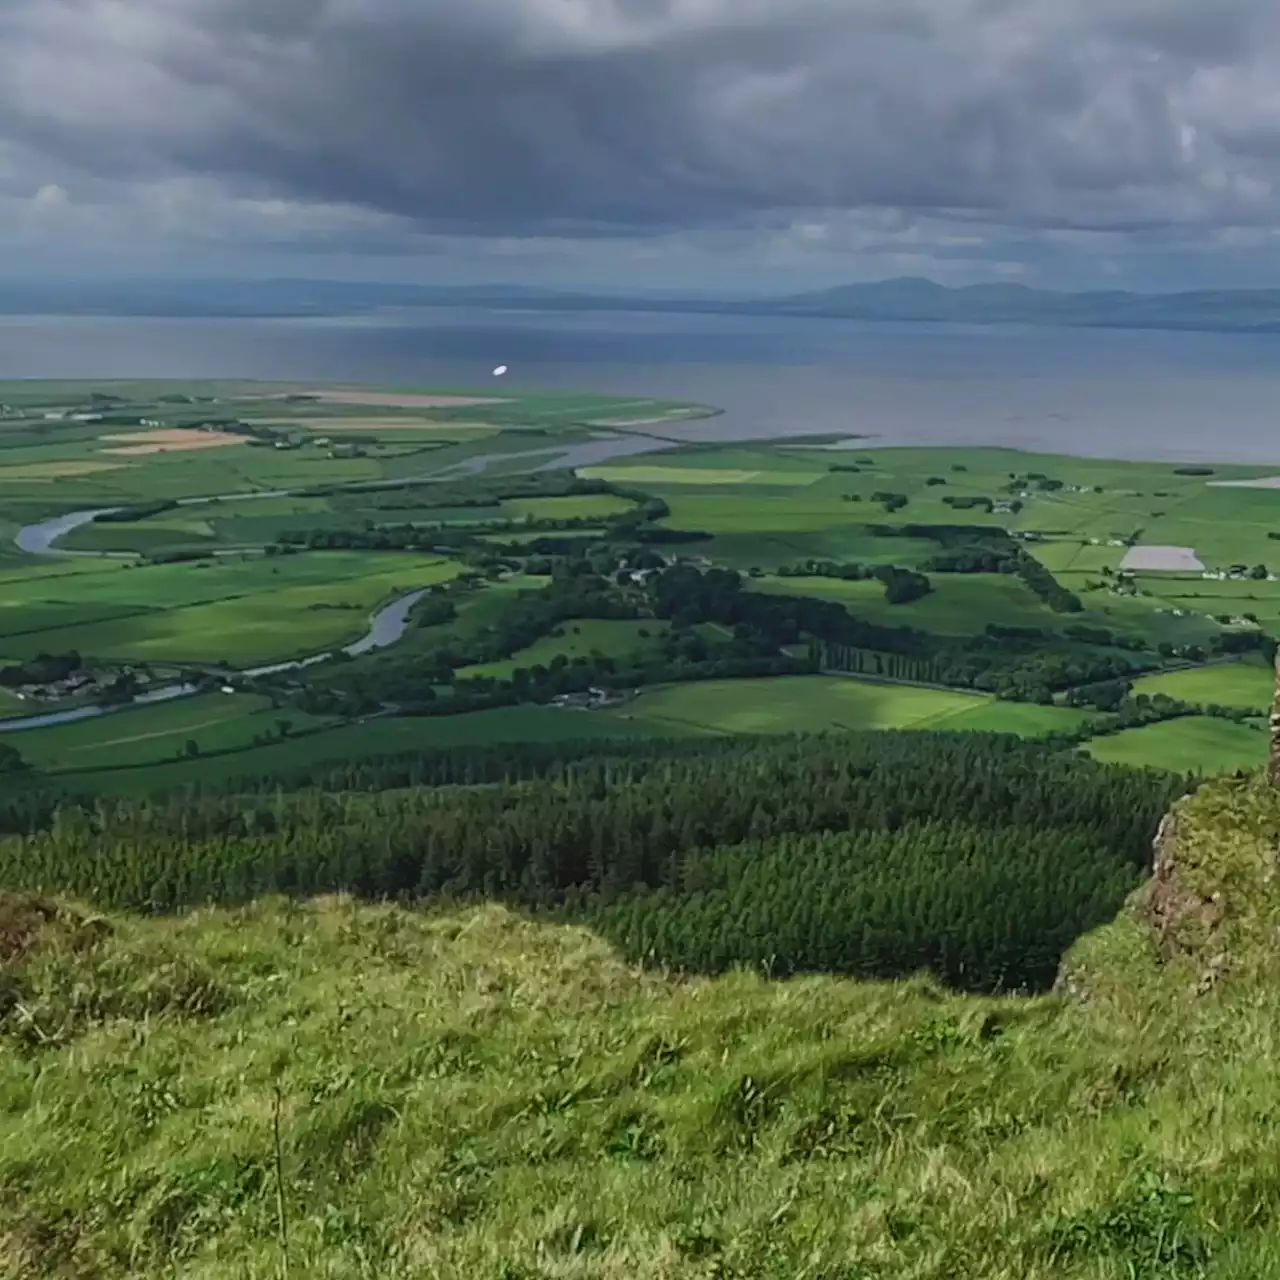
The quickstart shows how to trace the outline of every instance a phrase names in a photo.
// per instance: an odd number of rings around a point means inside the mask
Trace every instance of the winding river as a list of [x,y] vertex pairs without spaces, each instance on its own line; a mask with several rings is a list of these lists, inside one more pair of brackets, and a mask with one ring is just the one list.
[[[495,464],[540,459],[542,464],[529,467],[528,471],[572,468],[671,447],[673,441],[637,436],[603,436],[563,449],[548,448],[477,456],[432,473],[404,478],[403,482],[444,481],[477,476]],[[94,703],[74,708],[23,717],[0,719],[0,734],[69,724],[142,706],[187,697],[200,692],[198,684],[178,683],[146,691],[127,703]],[[106,507],[67,513],[20,529],[14,540],[20,551],[35,556],[129,557],[132,553],[61,550],[56,544],[70,532],[120,508]],[[353,658],[397,643],[406,632],[413,607],[431,591],[423,587],[394,598],[371,615],[368,632],[341,650]],[[291,496],[288,489],[179,499],[177,504],[185,507],[215,503],[261,500]],[[237,671],[235,676],[252,678],[310,666],[329,659],[331,650],[310,657]],[[344,487],[355,490],[370,486],[355,484]]]

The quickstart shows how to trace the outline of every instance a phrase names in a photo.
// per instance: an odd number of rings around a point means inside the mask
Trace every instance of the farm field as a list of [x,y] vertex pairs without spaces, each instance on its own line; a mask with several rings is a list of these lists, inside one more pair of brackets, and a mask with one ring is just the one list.
[[[531,706],[521,706],[446,717],[383,717],[362,722],[341,723],[241,750],[231,747],[233,736],[250,743],[255,733],[272,733],[279,718],[295,720],[301,730],[302,720],[292,711],[264,713],[226,723],[224,754],[191,759],[174,758],[188,735],[201,739],[176,726],[150,757],[143,742],[132,745],[128,767],[62,776],[67,785],[90,787],[95,793],[136,795],[194,785],[216,786],[242,778],[290,778],[295,771],[321,766],[337,769],[399,753],[483,747],[509,743],[546,743],[688,736],[665,727],[623,720],[608,714]],[[123,727],[136,712],[131,710],[110,718],[113,734],[128,735]],[[37,730],[7,740],[19,745],[54,730]]]
[[801,676],[747,681],[709,681],[643,693],[620,712],[600,713],[627,716],[637,721],[667,725],[676,730],[717,733],[780,733],[878,729],[917,729],[1008,733],[1035,738],[1055,732],[1071,731],[1091,719],[1088,714],[1073,709],[1004,702],[982,695],[846,677]]
[[250,557],[219,561],[140,566],[116,565],[109,571],[76,577],[73,598],[60,578],[49,584],[40,579],[8,590],[0,604],[0,632],[7,650],[19,659],[72,649],[95,658],[155,662],[223,662],[238,667],[305,656],[359,637],[367,628],[370,611],[396,594],[454,578],[460,566],[441,557],[379,557],[365,553],[336,552],[315,557]]
[[[403,751],[482,746],[523,741],[550,742],[600,738],[717,736],[729,733],[801,733],[883,728],[945,729],[1013,733],[1032,738],[1079,725],[1088,717],[1077,711],[997,702],[982,696],[831,677],[788,677],[775,679],[695,682],[648,691],[618,708],[594,711],[528,706],[442,717],[385,716],[347,725],[272,707],[266,699],[248,695],[202,695],[152,707],[130,709],[93,722],[29,731],[11,738],[35,764],[65,775],[94,769],[93,788],[113,791],[253,775],[270,776],[323,761],[339,765]],[[201,759],[179,758],[189,738],[197,741]],[[281,721],[288,721],[291,736],[278,740]],[[259,734],[273,739],[262,745],[250,745]]]
[[1275,697],[1275,677],[1273,671],[1259,663],[1237,662],[1142,677],[1134,682],[1134,694],[1161,694],[1203,706],[1214,705],[1252,709],[1264,712],[1270,708]]
[[1262,729],[1210,717],[1193,716],[1145,726],[1094,740],[1087,749],[1094,758],[1104,762],[1209,776],[1239,770],[1253,770],[1262,766],[1266,758],[1268,737]]
[[766,577],[752,581],[751,588],[773,594],[810,596],[840,602],[861,616],[884,625],[909,626],[948,635],[980,634],[990,621],[997,619],[1004,625],[1050,629],[1063,624],[1063,618],[1044,605],[1013,575],[971,575],[937,577],[931,594],[906,604],[888,605],[883,584],[874,580],[852,581],[807,577]]
[[715,681],[673,686],[642,694],[620,711],[601,713],[680,731],[718,734],[816,732],[850,729],[940,728],[946,720],[987,706],[988,698],[964,693],[858,681],[852,678],[799,676],[747,681]]
[[[426,600],[391,646],[269,685],[280,714],[267,717],[255,693],[146,708],[158,727],[117,737],[116,717],[31,734],[26,749],[38,769],[65,757],[86,773],[102,764],[154,765],[158,780],[190,767],[174,755],[193,740],[204,764],[236,758],[311,758],[328,740],[360,755],[382,741],[556,740],[560,735],[709,734],[915,727],[1040,736],[1079,731],[1101,712],[1064,706],[1070,687],[1119,671],[1185,667],[1132,678],[1133,690],[1266,712],[1272,677],[1260,660],[1187,666],[1280,633],[1280,488],[1239,486],[1269,476],[1266,468],[1104,461],[994,449],[902,449],[858,439],[839,449],[811,441],[679,445],[679,423],[708,410],[659,400],[275,384],[19,384],[0,389],[0,579],[0,645],[9,664],[73,653],[97,668],[225,664],[242,670],[341,648],[366,632],[372,612],[414,589],[448,586],[449,609]],[[742,589],[780,601],[801,597],[837,604],[863,628],[912,629],[935,656],[876,665],[884,680],[777,673],[837,665],[792,628],[765,643],[756,621],[654,612],[645,579],[674,563],[739,571]],[[585,687],[600,656],[622,682],[667,680],[659,664],[696,664],[696,679],[650,687],[620,709],[585,713],[524,705],[420,719],[396,714],[426,696],[499,702],[514,670],[535,668],[557,691]],[[1251,725],[1176,721],[1097,740],[1093,749],[1135,763],[1185,760],[1203,738],[1211,760],[1233,761],[1257,748]],[[962,674],[966,653],[982,664],[1006,642],[1052,650],[1071,673],[1032,695]],[[889,604],[881,582],[778,574],[810,560],[908,567],[929,577],[931,591],[907,603]],[[946,573],[940,555],[991,536],[1045,566],[1052,590],[1014,573]],[[611,427],[660,437],[662,452],[593,462],[575,473],[536,470]],[[123,505],[122,518],[79,525],[56,545],[75,556],[35,557],[11,543],[21,527],[72,511]],[[612,599],[600,616],[555,603],[584,574]],[[297,740],[253,746],[276,717],[296,724]],[[32,712],[31,703],[0,693],[0,718]],[[1203,571],[1163,571],[1163,563],[1203,564]],[[1124,573],[1126,555],[1155,567]]]
[[[56,774],[144,765],[184,757],[236,750],[252,743],[257,737],[274,738],[319,727],[328,722],[295,711],[275,709],[266,697],[213,693],[132,709],[96,720],[23,732],[20,746],[24,756],[39,768]],[[188,744],[195,744],[196,752],[188,753]]]
[[515,518],[559,519],[594,519],[622,514],[633,509],[634,503],[610,494],[544,498],[508,499],[502,503],[501,510]]
[[126,551],[139,554],[211,543],[217,540],[217,534],[210,520],[193,517],[184,519],[175,517],[140,522],[90,523],[75,529],[61,539],[59,545],[69,551],[114,552]]
[[868,532],[866,526],[834,523],[824,530],[778,531],[773,533],[733,532],[716,534],[705,546],[705,554],[717,563],[742,572],[758,569],[767,572],[790,566],[809,558],[861,563],[893,563],[905,567],[917,567],[937,553],[937,544],[923,539],[878,537]]
[[597,653],[616,658],[631,655],[647,656],[655,651],[659,637],[668,630],[664,625],[646,621],[582,619],[561,624],[556,631],[504,661],[461,668],[458,674],[464,678],[484,677],[509,679],[515,669],[549,665],[554,659],[561,656],[571,661]]
[[1057,733],[1069,733],[1100,718],[1097,712],[1062,706],[1046,706],[1030,703],[985,699],[978,705],[960,710],[935,725],[927,726],[953,732],[992,732],[1035,738]]

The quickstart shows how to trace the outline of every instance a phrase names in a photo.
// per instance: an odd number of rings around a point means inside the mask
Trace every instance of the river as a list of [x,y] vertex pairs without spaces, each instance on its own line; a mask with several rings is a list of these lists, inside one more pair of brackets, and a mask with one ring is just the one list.
[[[435,472],[407,479],[445,481],[479,474],[498,462],[541,460],[532,470],[557,469],[595,464],[613,457],[630,456],[670,447],[667,442],[642,437],[602,436],[565,448],[546,448],[509,453],[479,455]],[[0,735],[74,723],[146,705],[192,696],[200,687],[183,682],[148,691],[126,704],[94,704],[24,717],[0,719]],[[69,552],[57,548],[57,542],[73,530],[120,508],[97,508],[64,514],[19,530],[14,542],[21,551],[36,556],[110,556],[122,553],[91,551]],[[420,588],[397,597],[372,614],[367,633],[341,650],[353,658],[395,644],[405,635],[413,607],[430,592],[430,588]],[[327,660],[330,650],[309,657],[242,670],[235,674],[249,678],[303,668]],[[215,502],[248,501],[287,496],[286,490],[181,499],[179,505],[192,506]]]

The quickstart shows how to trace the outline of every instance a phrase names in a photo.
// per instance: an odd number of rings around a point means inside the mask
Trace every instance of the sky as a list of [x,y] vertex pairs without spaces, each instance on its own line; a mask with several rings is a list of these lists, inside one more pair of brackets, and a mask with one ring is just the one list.
[[1041,287],[1167,289],[1280,284],[1280,7],[1275,0],[4,0],[0,5],[0,278],[207,274],[462,283],[510,282],[573,288],[735,294],[774,293],[905,274],[950,284],[1014,280]]

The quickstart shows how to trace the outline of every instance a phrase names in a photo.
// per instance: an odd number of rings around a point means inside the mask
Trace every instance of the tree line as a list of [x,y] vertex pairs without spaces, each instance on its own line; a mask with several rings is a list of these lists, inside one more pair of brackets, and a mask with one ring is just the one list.
[[694,755],[661,747],[574,760],[531,781],[370,792],[309,790],[252,795],[191,794],[152,802],[104,801],[60,810],[42,832],[0,840],[0,883],[10,888],[70,894],[117,908],[167,911],[207,902],[238,903],[270,892],[305,895],[336,891],[407,900],[494,898],[554,918],[592,923],[632,954],[652,962],[708,971],[739,963],[768,965],[776,972],[824,971],[888,976],[926,967],[958,985],[987,989],[1042,987],[1072,936],[1112,914],[1146,867],[1152,832],[1182,783],[1167,776],[1110,767],[996,735],[880,733],[738,742]]
[[1099,684],[1156,669],[1158,661],[1149,655],[1126,656],[1119,653],[1101,653],[1055,645],[1051,639],[990,634],[937,643],[924,652],[907,654],[878,647],[825,642],[815,644],[819,670],[886,676],[989,693],[1006,700],[1051,704],[1056,694],[1087,684]]

